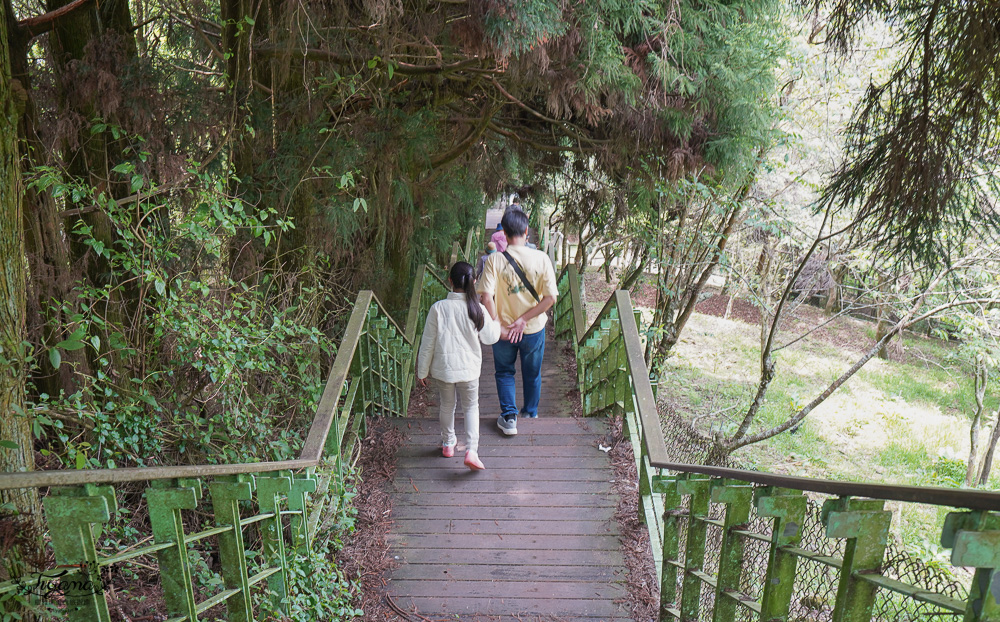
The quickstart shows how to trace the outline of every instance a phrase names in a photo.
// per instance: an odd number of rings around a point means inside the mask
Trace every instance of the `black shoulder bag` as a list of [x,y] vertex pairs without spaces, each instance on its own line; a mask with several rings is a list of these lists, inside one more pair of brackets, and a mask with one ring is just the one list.
[[513,257],[509,253],[506,249],[502,253],[505,257],[525,287],[537,302],[540,302],[540,298],[534,288],[527,279],[523,270]]

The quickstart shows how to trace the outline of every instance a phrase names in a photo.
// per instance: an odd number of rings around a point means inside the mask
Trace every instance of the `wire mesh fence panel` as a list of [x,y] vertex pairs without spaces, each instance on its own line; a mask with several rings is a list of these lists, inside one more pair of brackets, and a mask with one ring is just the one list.
[[[705,556],[703,571],[710,576],[717,577],[718,575],[723,532],[722,528],[713,524],[709,524],[706,533]],[[715,587],[705,584],[701,593],[701,606],[700,610],[702,619],[711,620],[715,602]],[[713,504],[710,509],[709,520],[724,521],[725,511],[725,506],[720,504]]]
[[[798,563],[790,610],[790,620],[806,620],[820,622],[830,620],[836,599],[839,576],[837,568],[813,559],[801,558]],[[839,559],[843,557],[844,541],[826,538],[826,529],[821,520],[819,504],[809,501],[803,524],[801,548],[820,555]]]
[[[886,558],[882,572],[884,576],[936,593],[945,595],[957,600],[964,601],[968,598],[968,578],[957,576],[946,568],[932,566],[908,553],[895,543],[890,542],[886,552]],[[942,621],[947,622],[958,622],[964,619],[963,615],[930,603],[919,602],[903,595],[883,589],[878,592],[875,603],[873,620],[883,621],[916,622]]]
[[[763,595],[763,588],[768,566],[770,543],[756,538],[744,537],[744,559],[743,572],[741,576],[741,591],[755,601],[760,602]],[[756,507],[751,507],[751,514],[746,531],[769,538],[771,537],[773,519],[756,515]]]

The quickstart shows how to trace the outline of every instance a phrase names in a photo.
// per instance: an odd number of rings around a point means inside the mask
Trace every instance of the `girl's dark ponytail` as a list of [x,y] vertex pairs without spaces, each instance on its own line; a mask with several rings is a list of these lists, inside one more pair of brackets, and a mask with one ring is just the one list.
[[483,310],[475,290],[474,269],[472,265],[466,262],[456,262],[452,267],[449,274],[450,279],[454,287],[465,292],[469,316],[478,331],[482,329],[484,325],[484,319]]

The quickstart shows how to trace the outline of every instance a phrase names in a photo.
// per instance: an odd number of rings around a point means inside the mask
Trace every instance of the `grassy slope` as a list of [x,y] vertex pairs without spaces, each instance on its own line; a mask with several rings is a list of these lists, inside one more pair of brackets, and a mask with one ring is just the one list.
[[[907,335],[901,353],[897,347],[896,361],[872,360],[809,416],[796,433],[786,433],[736,453],[737,460],[764,471],[847,480],[920,485],[955,486],[964,476],[964,460],[969,448],[968,427],[974,404],[971,378],[948,360],[949,343]],[[759,328],[751,325],[695,313],[668,367],[660,403],[699,421],[700,429],[731,428],[750,400],[758,378],[759,362]],[[754,429],[782,422],[796,405],[809,401],[858,358],[862,349],[872,342],[870,323],[843,317],[835,322],[838,333],[855,333],[857,343],[839,347],[813,335],[777,353],[777,375]],[[905,543],[936,551],[935,537],[925,537],[938,532],[946,510],[937,508],[897,507],[898,531]],[[988,412],[995,412],[997,399],[987,399]],[[729,408],[733,409],[714,417],[706,415]],[[998,478],[994,474],[990,488],[998,488]]]
[[[957,486],[964,478],[964,464],[969,448],[968,427],[975,406],[971,376],[948,357],[954,344],[907,334],[901,348],[897,343],[889,361],[874,359],[807,417],[797,432],[783,434],[760,444],[742,449],[734,456],[738,461],[758,470],[812,477],[929,486]],[[759,376],[759,327],[695,312],[667,366],[659,393],[661,408],[672,408],[705,432],[734,427],[751,399]],[[777,353],[777,375],[754,429],[782,422],[797,405],[808,402],[858,359],[873,341],[874,327],[870,322],[843,317]],[[889,503],[896,517],[896,531],[909,547],[933,556],[941,556],[936,537],[948,509]],[[800,306],[778,343],[786,343],[825,320],[818,309]],[[588,316],[594,319],[610,289],[596,273],[587,279]],[[986,417],[994,417],[998,406],[997,397],[987,395]],[[995,469],[989,488],[1000,489],[1000,469]]]

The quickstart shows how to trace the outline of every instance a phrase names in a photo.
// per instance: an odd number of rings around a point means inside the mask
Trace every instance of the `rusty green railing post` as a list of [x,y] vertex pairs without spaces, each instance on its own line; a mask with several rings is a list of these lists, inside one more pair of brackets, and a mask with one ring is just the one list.
[[200,483],[194,480],[191,486],[179,486],[177,480],[154,480],[151,487],[145,491],[154,543],[172,543],[176,545],[156,552],[167,613],[172,617],[186,616],[190,620],[196,620],[196,605],[183,524],[182,510],[194,510],[202,493]]
[[653,483],[654,492],[663,494],[664,502],[662,556],[660,567],[660,599],[659,618],[661,622],[679,617],[677,606],[677,571],[680,566],[679,553],[680,530],[679,523],[684,514],[682,497],[677,491],[678,483],[684,478],[679,476],[658,476]]
[[249,582],[239,509],[239,501],[252,500],[253,485],[248,481],[239,481],[239,476],[235,476],[226,481],[222,478],[213,482],[209,486],[216,522],[220,526],[227,526],[231,528],[218,535],[219,553],[225,587],[230,590],[238,592],[226,600],[229,622],[248,622],[252,620]]
[[273,513],[273,517],[260,521],[261,552],[264,564],[268,567],[281,569],[267,577],[269,591],[271,592],[272,606],[277,610],[287,614],[288,610],[287,604],[288,584],[287,560],[285,554],[283,528],[281,517],[281,499],[291,491],[291,478],[273,472],[256,478],[256,495],[260,513]]
[[290,525],[292,537],[292,543],[298,554],[309,557],[311,547],[311,536],[309,532],[306,508],[309,493],[315,492],[317,488],[317,482],[311,473],[294,476],[291,482],[290,490],[287,494],[288,509],[294,512],[299,512],[290,516]]
[[839,498],[824,502],[822,514],[828,537],[846,539],[845,548],[834,610],[832,617],[832,622],[870,622],[877,587],[872,583],[864,581],[859,575],[865,573],[876,573],[881,570],[891,522],[891,513],[883,510],[884,500],[863,500],[851,498]]
[[64,488],[45,498],[43,504],[58,570],[66,569],[71,572],[60,579],[65,593],[67,618],[72,622],[110,622],[110,615],[102,587],[92,525],[106,523],[115,509],[113,494],[110,502],[105,494],[88,495],[84,488]]
[[704,521],[709,517],[711,479],[708,478],[690,477],[677,483],[678,494],[689,496],[687,532],[687,540],[685,548],[684,575],[682,581],[681,606],[681,620],[698,620],[699,616],[702,581],[696,574],[703,572],[706,545],[707,525]]
[[758,488],[755,498],[755,507],[759,516],[773,518],[768,564],[763,589],[760,618],[761,622],[784,622],[788,619],[796,572],[798,557],[786,551],[784,547],[798,546],[801,540],[807,503],[807,499],[800,492],[770,487]]
[[969,594],[964,622],[1000,622],[1000,546],[1000,515],[983,511],[953,512],[947,515],[941,538],[942,546],[952,549],[951,561],[954,565],[976,568]]
[[732,593],[740,593],[745,541],[735,530],[745,528],[749,518],[753,488],[749,485],[739,485],[728,484],[714,486],[711,491],[712,502],[725,504],[726,508],[719,559],[713,618],[713,622],[730,622],[737,619],[737,603]]

